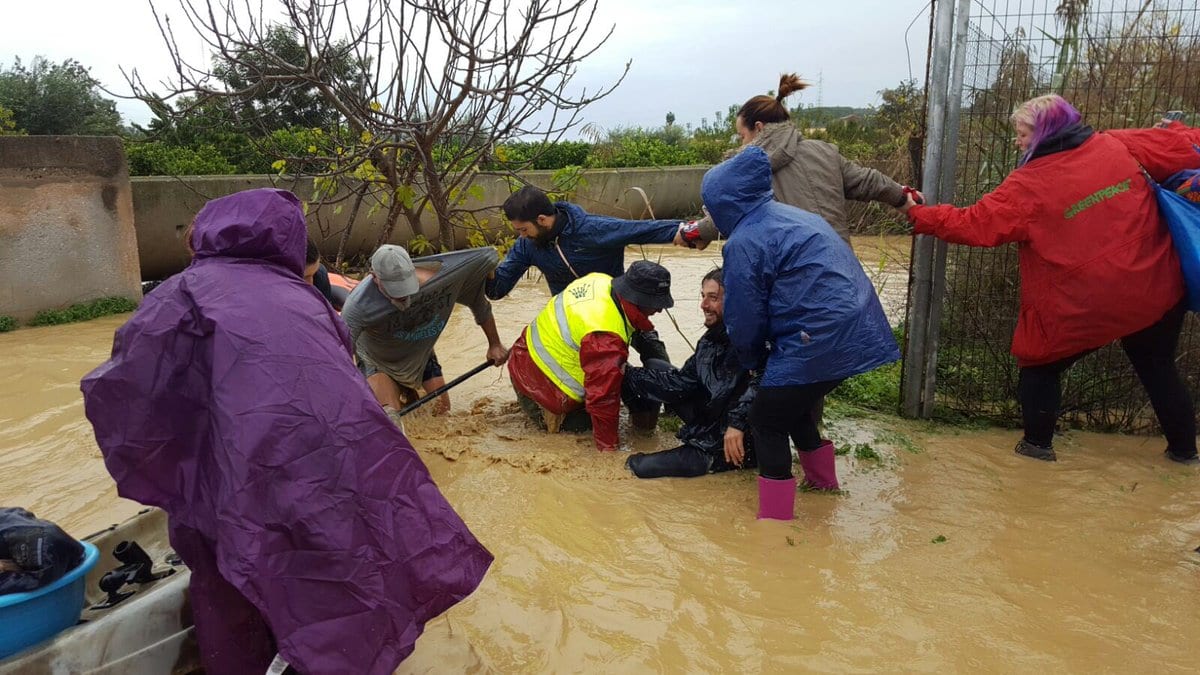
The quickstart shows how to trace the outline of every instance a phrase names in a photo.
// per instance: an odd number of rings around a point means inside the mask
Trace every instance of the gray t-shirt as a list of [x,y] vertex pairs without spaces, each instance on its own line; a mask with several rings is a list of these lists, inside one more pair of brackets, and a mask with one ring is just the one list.
[[485,247],[422,257],[413,260],[416,267],[437,270],[435,276],[421,285],[408,307],[400,309],[381,293],[370,274],[351,292],[343,308],[342,317],[350,331],[357,355],[403,386],[416,388],[421,384],[423,371],[438,338],[444,329],[456,303],[470,307],[477,324],[482,324],[492,316],[491,306],[483,291],[486,277],[497,266],[498,258],[495,248]]

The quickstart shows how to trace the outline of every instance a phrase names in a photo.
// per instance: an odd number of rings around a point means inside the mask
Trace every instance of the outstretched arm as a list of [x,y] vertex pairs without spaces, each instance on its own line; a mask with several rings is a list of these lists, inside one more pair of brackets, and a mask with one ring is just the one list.
[[960,209],[950,205],[924,206],[913,203],[911,197],[902,209],[913,224],[915,233],[932,235],[952,243],[983,247],[995,247],[1006,243],[1023,241],[1029,238],[1029,225],[1034,215],[1034,207],[1030,204],[1028,195],[1022,195],[1019,188],[1006,180],[994,191],[986,195],[977,204]]
[[904,187],[878,170],[861,166],[847,159],[839,154],[839,158],[843,180],[843,190],[846,198],[857,201],[877,201],[895,207],[901,206],[905,201]]
[[639,396],[663,403],[670,404],[686,400],[695,394],[700,385],[695,364],[695,357],[690,357],[681,369],[672,368],[663,370],[631,366],[627,367],[624,376],[626,386]]
[[506,296],[529,268],[531,262],[528,250],[528,243],[523,239],[518,239],[509,250],[504,261],[490,274],[485,284],[486,297],[496,301]]
[[660,243],[672,243],[679,228],[680,220],[626,220],[609,217],[591,215],[589,224],[594,233],[593,240],[596,246],[602,248],[622,248],[628,245]]

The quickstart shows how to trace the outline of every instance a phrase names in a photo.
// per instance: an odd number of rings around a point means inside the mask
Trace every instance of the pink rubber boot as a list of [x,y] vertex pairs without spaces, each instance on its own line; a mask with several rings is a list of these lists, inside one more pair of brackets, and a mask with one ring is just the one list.
[[771,479],[758,476],[759,504],[757,519],[793,520],[794,516],[794,506],[797,481],[794,477],[787,479]]
[[823,490],[838,490],[839,486],[836,474],[835,457],[835,449],[831,441],[825,439],[815,451],[798,451],[799,459],[804,476],[804,485],[810,489]]

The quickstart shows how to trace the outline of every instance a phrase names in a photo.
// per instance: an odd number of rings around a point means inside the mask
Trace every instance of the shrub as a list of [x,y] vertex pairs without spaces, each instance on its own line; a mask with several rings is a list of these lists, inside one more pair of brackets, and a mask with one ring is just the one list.
[[519,142],[502,145],[496,150],[494,159],[486,165],[490,169],[503,169],[513,166],[521,166],[531,162],[529,168],[537,170],[558,169],[568,166],[580,166],[585,164],[592,149],[592,144],[581,141],[560,141],[555,143],[539,143]]
[[0,315],[0,332],[6,332],[14,330],[19,325],[14,317],[6,315]]
[[847,379],[832,392],[830,396],[847,403],[874,410],[886,412],[895,412],[899,405],[901,362],[896,362]]
[[169,146],[159,141],[143,142],[126,142],[126,151],[131,176],[142,176],[165,175],[171,176],[233,174],[237,169],[211,145],[204,145],[194,149],[185,147]]
[[694,149],[685,144],[672,144],[664,139],[639,130],[625,134],[617,135],[609,142],[596,146],[587,160],[587,167],[595,168],[647,167],[689,165],[699,163],[699,157]]
[[137,303],[127,298],[119,297],[108,297],[88,302],[75,304],[65,309],[55,310],[45,310],[36,314],[28,325],[37,326],[57,325],[85,321],[110,315],[131,312],[137,308]]
[[[899,408],[902,361],[897,361],[847,379],[830,394],[831,398],[846,403],[877,411],[895,413]],[[903,344],[904,328],[902,324],[893,328],[893,335],[899,344]]]

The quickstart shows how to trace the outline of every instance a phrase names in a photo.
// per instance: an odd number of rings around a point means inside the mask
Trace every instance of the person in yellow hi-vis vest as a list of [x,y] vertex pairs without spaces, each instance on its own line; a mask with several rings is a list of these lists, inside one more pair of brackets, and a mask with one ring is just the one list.
[[[569,413],[587,410],[597,449],[603,451],[616,450],[618,445],[618,421],[624,368],[628,358],[630,338],[637,331],[654,330],[649,317],[673,305],[670,272],[661,265],[648,261],[636,261],[618,279],[602,273],[592,273],[575,280],[551,300],[522,334],[511,350],[508,366],[512,382],[523,407],[542,416],[549,430],[554,433]],[[625,396],[635,427],[653,428],[659,405]]]

